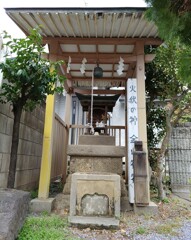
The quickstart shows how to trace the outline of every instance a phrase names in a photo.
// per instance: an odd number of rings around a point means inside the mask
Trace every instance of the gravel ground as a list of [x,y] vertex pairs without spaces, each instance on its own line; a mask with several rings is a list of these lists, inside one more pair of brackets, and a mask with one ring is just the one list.
[[178,236],[173,236],[166,234],[168,235],[153,233],[147,235],[137,236],[136,236],[132,239],[139,240],[143,240],[141,239],[148,240],[191,240],[191,221],[185,221],[183,224],[183,226],[181,228],[177,229]]
[[127,240],[125,239],[134,240],[191,240],[191,201],[186,201],[175,196],[171,196],[169,199],[169,202],[163,203],[162,202],[158,203],[159,214],[154,216],[148,215],[137,216],[131,212],[126,213],[122,214],[119,229],[115,230],[102,229],[102,230],[86,228],[84,229],[80,229],[72,227],[70,228],[72,233],[77,239],[94,240]]
[[113,232],[112,231],[102,230],[93,230],[87,229],[81,230],[73,229],[73,233],[78,239],[95,240],[128,240],[126,239],[133,240],[182,240],[191,240],[191,221],[185,221],[182,227],[177,229],[176,228],[177,234],[176,232],[177,236],[173,236],[170,234],[159,234],[155,232],[148,234],[135,234],[131,233],[131,231],[127,229],[122,231],[121,230]]

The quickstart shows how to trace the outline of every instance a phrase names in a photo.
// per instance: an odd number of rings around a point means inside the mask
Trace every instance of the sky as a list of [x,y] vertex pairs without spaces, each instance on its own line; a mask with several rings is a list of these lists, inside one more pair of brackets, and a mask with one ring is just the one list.
[[4,7],[146,7],[145,1],[143,0],[63,0],[45,1],[35,0],[31,1],[23,0],[0,0],[0,33],[4,30],[5,30],[13,37],[17,38],[24,37],[24,34],[16,25],[6,14],[4,10]]

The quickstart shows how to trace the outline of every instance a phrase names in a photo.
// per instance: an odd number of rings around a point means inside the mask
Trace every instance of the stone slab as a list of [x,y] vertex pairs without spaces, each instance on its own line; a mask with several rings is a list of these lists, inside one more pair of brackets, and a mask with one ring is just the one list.
[[54,198],[42,199],[37,198],[32,200],[31,199],[30,206],[30,211],[33,212],[39,213],[40,212],[46,212],[51,213],[53,206],[54,200],[55,200]]
[[71,156],[98,156],[115,157],[124,157],[126,153],[125,151],[125,147],[114,146],[110,146],[92,145],[68,145],[67,152],[68,155]]
[[149,205],[145,206],[136,206],[134,203],[134,210],[135,214],[142,215],[147,215],[145,214],[152,215],[157,215],[158,213],[158,206],[153,202],[149,202]]
[[85,225],[87,226],[91,225],[107,227],[118,227],[119,225],[119,220],[115,218],[99,217],[92,217],[76,216],[69,216],[69,218],[68,219],[71,224],[81,225]]
[[115,138],[114,136],[98,135],[81,135],[80,134],[79,139],[78,145],[110,145],[115,146]]
[[13,240],[17,238],[18,233],[21,228],[28,213],[29,209],[30,194],[27,192],[22,191],[13,189],[0,189],[0,239],[3,240]]

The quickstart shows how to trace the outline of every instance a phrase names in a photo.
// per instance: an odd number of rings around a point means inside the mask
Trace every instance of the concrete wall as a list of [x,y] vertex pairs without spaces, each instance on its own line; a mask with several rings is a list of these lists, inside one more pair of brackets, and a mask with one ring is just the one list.
[[191,182],[190,184],[191,178],[191,123],[184,123],[186,124],[177,127],[173,129],[173,130],[168,150],[168,164],[172,190],[174,192],[189,192],[189,189],[191,189]]
[[[44,107],[39,107],[30,113],[23,111],[21,119],[20,133],[20,137],[18,151],[18,156],[16,172],[16,178],[15,187],[19,189],[31,189],[38,186],[41,159],[42,149],[43,132],[44,126]],[[7,187],[7,178],[10,159],[10,154],[12,134],[13,122],[13,114],[11,111],[11,106],[8,104],[0,104],[0,187]]]

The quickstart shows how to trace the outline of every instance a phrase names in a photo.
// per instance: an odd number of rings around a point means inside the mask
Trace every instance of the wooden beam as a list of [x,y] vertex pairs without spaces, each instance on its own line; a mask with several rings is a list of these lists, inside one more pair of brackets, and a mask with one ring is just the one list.
[[[98,89],[93,91],[95,95],[96,94],[101,94],[105,95],[104,94],[106,95],[111,94],[115,94],[113,95],[118,94],[123,94],[123,95],[125,94],[125,90],[110,90]],[[74,88],[73,90],[74,94],[75,92],[83,94],[87,94],[90,95],[91,93],[91,89],[86,89]]]
[[141,42],[145,44],[143,45],[160,45],[164,42],[159,38],[94,38],[96,37],[91,38],[87,38],[71,37],[43,37],[43,42],[45,43],[49,43],[52,41],[57,42],[60,44],[71,44],[90,45],[100,44],[103,45],[133,45]]
[[148,63],[153,61],[156,55],[154,54],[146,54],[144,58],[145,58],[145,63]]
[[[112,78],[114,76],[115,66],[115,64],[113,60],[112,67]],[[116,53],[117,45],[115,45],[114,48],[114,53]]]
[[56,42],[52,39],[48,44],[49,44],[49,55],[52,55],[53,57],[54,58],[56,57],[54,56],[53,55],[60,53],[59,52],[60,46],[58,42]]
[[[96,79],[95,77],[94,82],[99,81],[126,81],[127,79],[128,78],[120,77],[111,78],[105,77],[106,78],[102,77],[104,78]],[[75,81],[92,81],[92,78],[90,77],[83,77],[85,78],[81,77],[72,77],[72,79],[70,80]]]
[[[127,54],[123,56],[122,54],[116,54],[118,55],[112,54],[99,54],[99,58],[98,60],[97,57],[96,53],[94,54],[88,55],[87,56],[85,52],[83,55],[76,53],[77,54],[73,53],[74,54],[61,54],[63,55],[58,54],[58,55],[56,54],[57,59],[60,60],[68,61],[68,57],[71,56],[72,60],[72,63],[77,64],[81,63],[81,62],[84,57],[87,59],[87,63],[90,64],[94,64],[99,60],[99,63],[102,64],[111,64],[115,63],[118,64],[120,57],[121,56],[124,60],[125,63],[132,63],[137,61],[137,56],[135,55],[130,55],[128,56]],[[153,60],[155,56],[154,54],[146,54],[145,57],[145,62],[149,62]]]
[[87,64],[95,64],[98,60],[101,65],[101,63],[110,64],[108,63],[113,64],[113,62],[117,64],[118,64],[119,60],[120,60],[120,56],[124,59],[125,63],[132,62],[136,62],[136,56],[129,55],[129,57],[126,53],[126,55],[118,54],[116,55],[112,53],[111,54],[109,53],[107,54],[99,53],[99,59],[97,59],[97,53],[89,54],[83,53],[85,54],[80,54],[76,53],[70,54],[66,53],[68,54],[57,55],[58,59],[66,61],[70,55],[72,59],[72,63],[81,63],[82,59],[85,57],[87,60]]
[[136,55],[129,54],[125,53],[114,53],[116,52],[104,53],[99,52],[95,51],[97,52],[79,52],[81,53],[77,52],[65,52],[59,55],[63,56],[63,58],[68,58],[69,55],[72,59],[72,60],[76,58],[77,59],[83,59],[84,57],[88,59],[88,58],[92,59],[91,58],[97,59],[98,57],[101,58],[105,59],[109,58],[114,57],[114,59],[118,58],[117,60],[119,61],[121,56],[122,58],[129,57],[135,57]]

